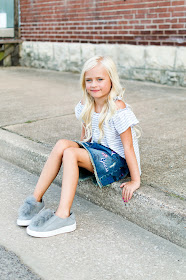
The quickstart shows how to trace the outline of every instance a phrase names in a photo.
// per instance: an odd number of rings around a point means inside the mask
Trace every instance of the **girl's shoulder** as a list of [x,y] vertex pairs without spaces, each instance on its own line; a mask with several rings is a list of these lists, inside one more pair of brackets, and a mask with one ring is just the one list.
[[116,100],[115,102],[117,109],[117,110],[124,109],[126,108],[126,104],[121,100]]
[[113,116],[111,121],[113,124],[118,133],[120,134],[127,130],[130,126],[131,128],[133,127],[139,123],[135,115],[131,109],[129,105],[121,100],[117,100],[115,104],[116,104],[117,109],[114,115]]
[[116,111],[112,118],[114,122],[122,123],[122,122],[130,120],[137,125],[138,121],[130,106],[128,104],[121,100],[116,100],[115,102],[117,110]]

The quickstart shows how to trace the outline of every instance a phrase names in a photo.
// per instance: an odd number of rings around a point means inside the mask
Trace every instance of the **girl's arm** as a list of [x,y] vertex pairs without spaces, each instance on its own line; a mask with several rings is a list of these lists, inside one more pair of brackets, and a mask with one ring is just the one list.
[[[82,125],[81,136],[80,141],[83,141],[85,136],[85,129],[84,125]],[[84,102],[82,98],[81,100],[81,104],[84,105]]]
[[134,150],[132,138],[131,128],[128,128],[126,131],[121,134],[120,135],[121,139],[124,149],[125,156],[126,160],[130,173],[131,177],[131,181],[129,182],[123,183],[120,187],[122,188],[123,186],[122,195],[124,202],[128,202],[132,197],[134,191],[140,187],[140,175],[137,161],[136,156]]
[[83,141],[85,136],[85,128],[82,124],[82,128],[80,141]]

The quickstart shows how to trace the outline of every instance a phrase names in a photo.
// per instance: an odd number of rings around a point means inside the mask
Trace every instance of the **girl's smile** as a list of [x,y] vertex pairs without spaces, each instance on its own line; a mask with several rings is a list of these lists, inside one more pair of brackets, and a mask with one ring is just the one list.
[[109,76],[106,70],[103,65],[99,64],[93,68],[85,73],[85,83],[87,92],[96,100],[96,99],[101,100],[106,99],[110,91],[112,84]]

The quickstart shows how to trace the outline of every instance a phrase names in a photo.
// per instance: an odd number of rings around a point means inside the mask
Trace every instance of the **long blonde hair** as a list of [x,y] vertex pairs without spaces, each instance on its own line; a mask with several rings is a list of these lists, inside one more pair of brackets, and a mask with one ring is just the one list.
[[104,105],[100,114],[99,120],[99,124],[100,136],[98,142],[100,143],[104,135],[103,127],[104,121],[107,125],[108,122],[117,110],[115,103],[115,100],[120,99],[118,100],[123,100],[124,91],[120,83],[119,78],[115,64],[111,58],[107,56],[100,56],[98,55],[93,57],[86,61],[83,67],[80,80],[81,82],[81,86],[83,91],[83,95],[84,107],[80,117],[85,128],[85,137],[84,141],[89,141],[92,136],[92,130],[91,121],[92,115],[94,111],[94,100],[92,96],[88,93],[86,89],[85,78],[85,73],[93,68],[100,63],[104,66],[110,78],[112,86],[107,99]]

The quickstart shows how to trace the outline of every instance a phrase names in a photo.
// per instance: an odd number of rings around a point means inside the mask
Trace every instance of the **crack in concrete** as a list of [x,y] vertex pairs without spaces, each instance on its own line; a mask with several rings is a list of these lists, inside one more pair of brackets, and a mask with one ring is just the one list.
[[173,192],[169,190],[164,186],[162,188],[157,185],[153,184],[154,183],[150,183],[143,181],[142,180],[141,185],[143,185],[149,187],[150,187],[163,193],[166,195],[176,198],[181,199],[179,200],[185,201],[186,199],[186,197],[183,195],[181,195],[175,192]]
[[23,138],[31,141],[37,143],[44,145],[46,147],[50,147],[51,149],[52,145],[52,144],[47,143],[39,141],[40,140],[35,140],[30,137],[27,137],[21,134],[10,130],[4,127],[0,127],[0,129],[2,129],[3,130],[19,136],[23,137]]
[[68,114],[60,115],[52,117],[40,118],[41,119],[30,120],[26,120],[28,121],[14,123],[0,126],[0,128],[3,128],[1,129],[11,126],[13,126],[21,124],[27,124],[36,122],[40,121],[45,120],[53,119],[62,117],[75,115],[75,113],[70,113]]

